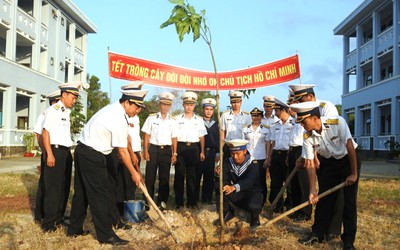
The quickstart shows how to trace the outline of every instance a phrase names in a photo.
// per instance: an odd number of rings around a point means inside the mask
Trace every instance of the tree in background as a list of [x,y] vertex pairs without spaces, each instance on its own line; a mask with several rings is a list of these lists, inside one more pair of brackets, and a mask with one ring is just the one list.
[[81,131],[86,121],[86,118],[84,114],[83,113],[83,105],[80,97],[79,96],[75,104],[71,110],[70,119],[71,124],[70,128],[71,134],[72,137],[79,134]]
[[110,100],[107,93],[100,90],[101,86],[100,79],[94,75],[93,75],[89,77],[89,73],[87,76],[87,82],[89,83],[90,87],[86,90],[87,92],[87,120],[91,120],[89,119],[99,110],[110,103]]

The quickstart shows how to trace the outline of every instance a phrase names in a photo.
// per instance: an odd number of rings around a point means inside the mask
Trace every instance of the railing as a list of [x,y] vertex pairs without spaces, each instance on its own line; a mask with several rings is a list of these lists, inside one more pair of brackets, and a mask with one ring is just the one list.
[[36,35],[35,30],[36,20],[31,16],[24,11],[22,9],[18,8],[17,13],[17,30],[19,30],[23,34],[29,36],[30,39],[34,40],[36,39]]
[[356,49],[354,50],[348,54],[347,53],[345,62],[346,63],[345,68],[346,66],[346,71],[356,66],[357,62],[357,51]]
[[7,24],[10,24],[11,22],[11,11],[10,13],[11,4],[8,2],[10,1],[0,0],[0,16],[1,22],[3,22]]
[[49,43],[48,32],[48,28],[44,25],[42,23],[41,28],[41,45],[44,45],[42,46],[48,47]]
[[391,140],[389,139],[393,136],[388,135],[386,136],[377,136],[376,142],[374,146],[374,149],[377,150],[388,150],[385,145],[386,141]]
[[370,58],[372,58],[373,54],[373,41],[371,40],[361,46],[360,48],[361,52],[360,58],[360,62],[363,62]]
[[75,47],[74,59],[75,65],[79,66],[83,68],[84,64],[83,63],[83,53],[80,49],[76,48]]
[[358,144],[360,149],[363,150],[370,150],[371,148],[371,143],[370,145],[371,139],[371,137],[361,137],[357,140],[357,144]]
[[393,27],[392,27],[379,34],[378,37],[378,47],[377,49],[378,53],[382,52],[386,52],[384,51],[387,50],[392,46],[393,46],[394,36],[393,31]]
[[71,50],[72,52],[71,48],[72,48],[71,44],[67,41],[66,40],[66,45],[65,47],[66,53],[65,55],[67,59],[72,59],[72,54]]

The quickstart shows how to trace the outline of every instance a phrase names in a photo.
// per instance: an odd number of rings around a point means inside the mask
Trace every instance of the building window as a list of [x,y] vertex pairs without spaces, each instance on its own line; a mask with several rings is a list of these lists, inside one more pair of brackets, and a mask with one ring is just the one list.
[[393,66],[389,66],[388,69],[388,78],[394,77],[393,76]]
[[372,74],[368,74],[370,75],[367,75],[365,82],[365,86],[373,85],[372,84]]

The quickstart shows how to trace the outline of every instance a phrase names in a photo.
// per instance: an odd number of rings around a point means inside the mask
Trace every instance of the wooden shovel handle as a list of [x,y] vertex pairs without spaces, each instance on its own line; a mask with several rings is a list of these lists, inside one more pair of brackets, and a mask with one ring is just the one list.
[[[266,225],[267,226],[271,225],[277,221],[299,210],[311,204],[310,201],[307,201],[289,210],[273,219],[267,222]],[[346,182],[342,182],[342,183],[330,189],[319,195],[318,194],[318,199],[320,199],[342,188],[346,186]]]
[[140,183],[139,187],[145,196],[150,205],[154,208],[160,217],[164,222],[166,224],[169,231],[177,244],[179,241],[177,237],[173,231],[172,228],[164,216],[161,211],[157,206],[149,194],[146,187],[141,183]]

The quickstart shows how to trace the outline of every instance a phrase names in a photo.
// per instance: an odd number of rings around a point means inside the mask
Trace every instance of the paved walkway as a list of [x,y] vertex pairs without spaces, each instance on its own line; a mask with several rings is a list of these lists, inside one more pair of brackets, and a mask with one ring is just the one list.
[[[393,161],[389,162],[383,160],[379,161],[363,161],[361,171],[361,178],[388,178],[393,179],[400,178],[400,161]],[[8,173],[25,171],[26,172],[32,172],[37,171],[37,167],[40,163],[40,157],[10,157],[4,158],[4,157],[0,159],[0,173]],[[144,170],[144,162],[141,163],[141,169]],[[172,172],[175,168],[171,168]]]

